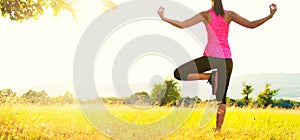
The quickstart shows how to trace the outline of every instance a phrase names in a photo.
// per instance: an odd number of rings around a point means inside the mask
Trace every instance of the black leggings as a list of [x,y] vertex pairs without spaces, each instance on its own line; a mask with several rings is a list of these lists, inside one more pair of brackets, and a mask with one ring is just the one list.
[[210,70],[215,69],[217,69],[218,75],[218,85],[216,94],[216,98],[218,102],[222,101],[223,104],[226,104],[226,96],[229,83],[232,71],[233,65],[232,59],[228,58],[219,58],[206,56],[202,56],[202,57],[195,59],[184,64],[175,69],[174,73],[174,77],[179,80],[188,80],[188,74],[193,73],[203,73]]

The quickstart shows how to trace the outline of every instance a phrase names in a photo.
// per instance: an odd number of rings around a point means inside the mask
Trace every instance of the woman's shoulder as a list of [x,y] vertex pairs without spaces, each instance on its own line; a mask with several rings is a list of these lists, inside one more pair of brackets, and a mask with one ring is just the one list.
[[235,12],[231,10],[224,10],[225,12],[226,13],[230,15],[235,14]]
[[210,10],[203,11],[199,13],[201,16],[205,17],[209,17],[210,15],[210,13],[212,9],[208,9]]
[[208,21],[210,17],[210,13],[208,9],[207,11],[203,11],[199,13],[205,20],[206,21]]
[[233,11],[229,10],[228,10],[226,11],[225,12],[225,20],[228,22],[226,23],[230,23],[236,16],[238,14]]

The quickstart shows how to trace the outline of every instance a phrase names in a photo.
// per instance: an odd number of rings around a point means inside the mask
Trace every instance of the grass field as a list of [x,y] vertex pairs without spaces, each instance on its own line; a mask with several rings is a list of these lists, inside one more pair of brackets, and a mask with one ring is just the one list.
[[[207,139],[246,139],[271,140],[275,139],[282,140],[300,140],[300,110],[268,109],[231,108],[228,109],[224,124],[222,133],[216,133],[212,131],[215,124],[215,118],[204,128],[199,128],[200,119],[204,110],[200,107],[193,110],[186,107],[176,111],[176,117],[168,118],[167,123],[156,126],[159,131],[165,130],[174,123],[181,119],[180,116],[184,116],[188,112],[192,112],[188,119],[175,131],[162,138],[166,140]],[[42,106],[0,105],[0,139],[64,139],[87,140],[94,139],[105,140],[111,138],[102,133],[99,133],[87,120],[76,105],[67,106]],[[135,124],[145,124],[158,121],[163,118],[170,116],[174,109],[165,107],[159,107],[143,110],[135,109],[124,105],[122,106],[110,106],[109,109],[118,119]],[[149,132],[139,135],[135,135],[136,132],[129,129],[129,132],[124,133],[121,124],[111,123],[109,119],[102,115],[109,123],[111,128],[116,130],[120,129],[119,133],[106,133],[106,134],[119,136],[123,139],[144,139],[150,135],[153,130],[141,130]],[[101,112],[90,111],[92,112],[101,117]],[[123,136],[121,134],[127,134]]]

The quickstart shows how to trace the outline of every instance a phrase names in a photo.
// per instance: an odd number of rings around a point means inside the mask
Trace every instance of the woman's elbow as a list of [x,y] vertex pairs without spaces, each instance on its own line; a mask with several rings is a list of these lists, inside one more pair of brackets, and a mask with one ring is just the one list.
[[255,27],[258,27],[253,24],[250,24],[246,26],[247,28],[252,29],[257,28]]
[[259,24],[258,26],[255,22],[251,22],[251,23],[248,28],[253,29],[259,26]]
[[189,25],[183,22],[182,21],[179,25],[178,23],[178,28],[182,29],[185,28],[189,27]]
[[186,28],[183,24],[179,24],[179,25],[176,26],[181,29]]
[[182,29],[186,27],[180,26],[177,27],[180,29]]
[[251,26],[248,28],[252,29],[257,28],[255,26]]

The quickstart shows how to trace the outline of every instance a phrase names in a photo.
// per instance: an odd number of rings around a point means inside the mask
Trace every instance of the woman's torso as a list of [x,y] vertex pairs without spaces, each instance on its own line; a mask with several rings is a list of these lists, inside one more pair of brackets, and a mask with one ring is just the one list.
[[230,20],[230,16],[228,12],[226,10],[223,18],[221,15],[217,16],[213,9],[211,9],[206,12],[205,13],[204,18],[205,18],[207,22],[205,24],[207,32],[208,40],[203,55],[205,56],[209,56],[221,58],[231,58],[231,52],[230,47],[228,41],[228,36]]

